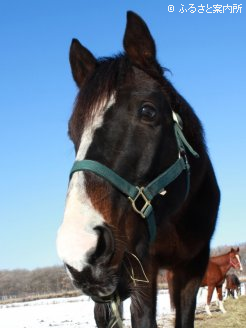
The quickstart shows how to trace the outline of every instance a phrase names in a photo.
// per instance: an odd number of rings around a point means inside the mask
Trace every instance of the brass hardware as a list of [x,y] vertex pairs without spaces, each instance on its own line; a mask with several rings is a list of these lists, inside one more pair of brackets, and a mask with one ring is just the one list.
[[[136,187],[138,190],[138,192],[135,198],[128,197],[128,198],[131,202],[133,208],[135,212],[136,212],[142,216],[144,218],[146,217],[144,213],[145,213],[145,211],[151,204],[147,197],[145,195],[143,191],[144,191],[144,187]],[[140,196],[141,196],[143,200],[145,203],[141,209],[138,209],[136,205],[136,202]]]

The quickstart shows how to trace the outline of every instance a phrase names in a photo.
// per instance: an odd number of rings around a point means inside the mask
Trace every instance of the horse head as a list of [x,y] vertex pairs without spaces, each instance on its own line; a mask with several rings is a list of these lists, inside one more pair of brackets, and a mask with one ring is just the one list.
[[234,269],[239,270],[240,270],[242,273],[243,269],[240,259],[239,250],[239,246],[237,249],[231,248],[230,253],[229,251],[230,263],[231,265]]
[[[57,244],[58,252],[75,284],[87,294],[98,300],[106,298],[121,288],[121,282],[131,280],[132,276],[129,272],[134,266],[139,275],[144,275],[142,263],[147,267],[152,245],[150,241],[160,221],[172,213],[177,212],[186,198],[189,185],[189,166],[195,161],[193,147],[202,155],[202,130],[196,117],[181,96],[175,92],[169,81],[163,75],[164,71],[157,61],[155,43],[144,21],[131,11],[127,16],[127,23],[123,43],[125,52],[114,57],[96,59],[91,52],[74,39],[70,49],[70,62],[73,76],[79,90],[74,109],[69,122],[69,135],[75,147],[76,163],[71,172],[63,221],[58,233]],[[188,129],[186,121],[182,119],[182,109],[188,115],[191,128]],[[155,214],[148,223],[144,213],[148,211]],[[193,142],[191,147],[182,133]],[[163,176],[161,183],[156,177]],[[146,186],[151,186],[147,191]]]

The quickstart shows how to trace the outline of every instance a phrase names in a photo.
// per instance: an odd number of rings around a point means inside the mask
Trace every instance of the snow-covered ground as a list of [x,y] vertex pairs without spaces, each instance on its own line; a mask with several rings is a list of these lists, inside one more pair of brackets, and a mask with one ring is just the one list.
[[[94,316],[93,313],[94,303],[88,296],[79,296],[81,297],[68,298],[48,299],[29,302],[8,304],[9,305],[0,305],[0,327],[7,328],[48,328],[53,327],[84,328],[95,328]],[[169,294],[167,290],[160,290],[158,296],[157,319],[160,324],[163,321],[165,316],[172,319],[173,315],[170,306]],[[130,300],[126,300],[124,303],[124,324],[126,327],[130,327],[130,313],[129,308],[130,304]],[[206,294],[206,290],[201,293],[198,293],[198,305],[202,305],[205,304]]]

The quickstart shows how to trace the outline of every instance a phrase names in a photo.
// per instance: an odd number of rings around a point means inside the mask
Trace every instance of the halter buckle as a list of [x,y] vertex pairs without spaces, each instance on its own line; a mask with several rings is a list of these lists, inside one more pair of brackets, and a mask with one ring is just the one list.
[[[131,202],[133,208],[135,212],[136,212],[141,215],[142,218],[146,218],[147,215],[145,213],[149,206],[150,208],[151,204],[149,200],[144,193],[144,187],[136,187],[138,191],[137,196],[136,194],[135,198],[128,197],[128,198]],[[140,208],[142,209],[137,208],[136,202],[141,198],[138,197],[141,197],[144,202],[144,205]]]

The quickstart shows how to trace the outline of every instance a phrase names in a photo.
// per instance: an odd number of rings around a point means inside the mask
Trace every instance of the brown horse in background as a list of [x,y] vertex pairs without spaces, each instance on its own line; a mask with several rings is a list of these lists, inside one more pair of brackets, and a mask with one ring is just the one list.
[[241,284],[239,279],[237,275],[235,274],[228,274],[226,277],[226,293],[225,298],[229,297],[230,295],[234,298],[237,299],[240,291],[240,284]]
[[208,286],[207,304],[206,304],[205,308],[208,315],[211,315],[210,309],[209,309],[214,289],[216,288],[219,301],[219,306],[220,310],[224,313],[226,312],[224,308],[223,303],[222,286],[226,278],[226,274],[229,270],[231,268],[242,271],[242,266],[240,261],[239,252],[239,248],[235,249],[231,248],[231,249],[228,253],[210,258],[206,272],[202,281],[201,286],[202,287]]

